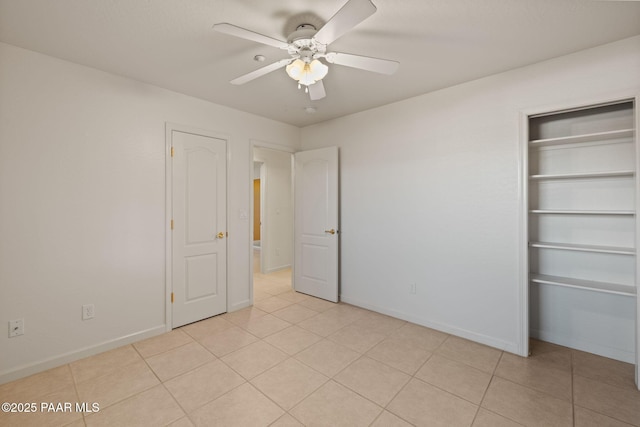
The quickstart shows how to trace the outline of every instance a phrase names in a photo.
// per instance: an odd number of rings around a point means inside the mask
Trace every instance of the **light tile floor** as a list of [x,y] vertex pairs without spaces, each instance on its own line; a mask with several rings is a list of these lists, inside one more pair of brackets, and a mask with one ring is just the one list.
[[477,427],[524,426],[640,426],[640,393],[634,388],[634,366],[539,341],[532,341],[532,357],[526,359],[453,336],[345,304],[334,304],[290,291],[290,271],[255,276],[254,307],[204,320],[156,337],[81,360],[0,386],[0,402],[99,402],[101,411],[83,414],[75,412],[18,414],[0,413],[0,425],[5,426],[350,426],[472,426]]

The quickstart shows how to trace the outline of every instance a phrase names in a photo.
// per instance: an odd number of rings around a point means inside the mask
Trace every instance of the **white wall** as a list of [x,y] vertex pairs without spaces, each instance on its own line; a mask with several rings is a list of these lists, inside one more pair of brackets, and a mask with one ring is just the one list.
[[293,261],[293,223],[292,174],[291,153],[259,147],[254,147],[254,160],[264,163],[264,180],[261,184],[261,190],[263,194],[262,219],[263,219],[261,240],[262,259],[264,263],[262,267],[262,272],[267,273],[290,267]]
[[[0,335],[0,383],[95,352],[164,331],[165,325],[165,142],[165,122],[173,122],[230,135],[228,254],[229,311],[250,304],[249,221],[239,219],[240,209],[249,212],[251,190],[250,139],[270,140],[294,148],[299,144],[300,129],[106,73],[0,43],[0,326],[15,318],[25,318],[25,335],[8,339],[6,332]],[[95,319],[82,322],[81,305],[95,303]]]
[[[370,308],[514,352],[520,351],[519,276],[519,178],[520,111],[548,105],[589,103],[595,98],[610,98],[640,92],[640,36],[504,73],[302,129],[302,149],[336,145],[340,146],[341,200],[341,297],[343,301]],[[417,283],[417,294],[409,294],[410,285]]]

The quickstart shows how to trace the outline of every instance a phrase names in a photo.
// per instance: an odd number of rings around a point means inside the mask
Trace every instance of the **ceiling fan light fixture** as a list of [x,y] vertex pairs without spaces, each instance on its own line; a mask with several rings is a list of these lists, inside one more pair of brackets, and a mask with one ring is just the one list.
[[304,68],[305,63],[301,60],[299,59],[294,60],[291,64],[287,65],[286,70],[287,74],[293,79],[297,81],[299,81],[302,75]]
[[321,80],[327,75],[328,71],[328,66],[316,59],[312,61],[309,65],[311,75],[315,81]]
[[311,85],[324,78],[328,72],[328,66],[316,59],[315,59],[308,63],[299,59],[297,59],[286,67],[286,71],[289,76],[300,84],[307,86]]

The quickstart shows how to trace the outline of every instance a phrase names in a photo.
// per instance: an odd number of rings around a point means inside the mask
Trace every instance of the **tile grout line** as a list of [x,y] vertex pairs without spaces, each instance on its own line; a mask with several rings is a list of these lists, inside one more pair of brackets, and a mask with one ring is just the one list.
[[[148,363],[146,359],[142,356],[137,348],[132,344],[131,344],[133,348],[138,354],[141,358],[151,373],[155,376],[159,383],[150,387],[140,391],[131,396],[125,398],[113,403],[113,404],[109,406],[113,406],[118,403],[122,402],[133,397],[141,394],[157,386],[157,385],[161,385],[178,406],[183,412],[185,416],[187,413],[170,391],[166,387],[164,383],[158,376],[156,373]],[[183,347],[179,346],[175,348]],[[166,353],[164,352],[159,354]]]
[[293,325],[273,334],[266,337],[264,338],[267,338],[277,334],[293,327],[297,327],[302,330],[311,334],[319,338],[318,340],[311,344],[292,354],[290,354],[284,350],[274,344],[267,342],[269,344],[273,346],[286,354],[291,357],[293,357],[299,354],[307,349],[312,346],[316,344],[324,339],[323,337],[305,329],[300,327],[295,324]]
[[[72,374],[70,364],[68,364],[69,366],[69,370],[72,377],[73,388],[75,392],[75,395],[77,399],[77,402],[80,402],[80,398],[75,379]],[[82,421],[85,426],[86,427],[86,419],[85,412],[82,412]]]
[[[258,386],[252,383],[251,380],[247,380],[246,382],[256,389],[260,393],[277,406],[284,411],[284,414],[279,417],[268,425],[272,425],[274,423],[284,415],[287,414],[296,420],[300,421],[292,414],[289,411],[293,409],[299,405],[305,400],[321,388],[327,383],[333,379],[323,374],[328,379],[325,381],[298,402],[297,402],[288,410],[284,408],[260,389]],[[292,359],[306,366],[301,362],[291,356],[274,366],[253,377],[252,380],[267,372],[284,363],[288,360]],[[313,370],[310,366],[309,368]]]
[[[483,406],[482,405],[485,399],[489,389],[495,378],[504,379],[496,374],[497,369],[501,362],[503,357],[504,357],[505,351],[502,351],[500,356],[491,376],[489,383],[486,388],[479,405],[478,414],[481,409],[485,409],[484,410],[495,414],[499,416],[509,420],[519,425],[523,425],[521,423],[506,416],[498,413],[494,411]],[[475,417],[474,420],[475,422]]]
[[[409,380],[402,386],[398,392],[394,394],[394,395],[384,407],[384,411],[385,410],[401,419],[409,424],[414,425],[414,424],[405,419],[399,414],[395,413],[388,409],[388,407],[397,397],[407,386],[413,379],[420,380],[414,376],[428,361],[433,356],[434,352],[432,352],[429,356],[413,374],[409,375]],[[385,364],[386,366],[390,366]],[[384,363],[385,362],[379,362]]]
[[483,408],[482,404],[488,392],[489,388],[490,387],[494,377],[495,377],[495,373],[504,355],[504,351],[502,351],[494,368],[492,372],[490,377],[489,382],[486,387],[478,404],[478,408],[474,417],[472,424],[476,421],[477,418],[481,408]]
[[[186,416],[188,412],[184,409],[173,395],[166,387],[164,383],[158,376],[156,373],[148,363],[146,358],[141,355],[139,350],[133,345],[132,346],[134,349],[142,359],[147,367],[156,378],[159,382],[160,386],[161,384],[165,390],[171,397],[174,401],[181,409]],[[140,394],[149,389],[155,387],[154,385],[148,389],[138,392],[134,396]],[[163,354],[167,352],[165,352],[158,354]],[[175,348],[183,347],[179,346]],[[154,356],[149,356],[152,357]]]
[[[200,342],[185,331],[184,331],[186,335],[190,337],[192,340],[198,344],[208,352],[214,356],[214,360],[210,362],[206,362],[176,376],[169,378],[165,381],[159,378],[156,373],[146,360],[134,345],[134,350],[136,350],[147,366],[174,401],[183,412],[186,417],[194,424],[193,421],[186,410],[166,386],[165,383],[174,379],[190,373],[200,368],[208,363],[214,362],[217,360],[223,363],[221,359],[214,354],[207,348],[200,343]],[[152,356],[151,357],[166,353],[169,351],[191,344],[190,342]],[[196,409],[197,409],[211,402],[207,402]],[[139,394],[149,389],[136,393]],[[174,420],[173,422],[178,420]]]
[[[386,411],[406,422],[412,425],[415,425],[399,415],[389,410],[388,407],[395,399],[407,386],[413,379],[421,381],[420,379],[415,377],[415,375],[431,358],[435,354],[435,350],[441,346],[445,342],[448,336],[432,351],[429,351],[430,354],[424,362],[417,368],[413,374],[409,374],[396,368],[391,366],[384,362],[373,358],[367,355],[368,351],[374,348],[375,346],[363,353],[361,357],[367,357],[392,369],[399,371],[409,376],[409,378],[405,384],[399,389],[383,407],[382,411],[371,424],[372,424]],[[404,325],[386,334],[384,339],[379,342],[383,342],[391,336],[395,332],[396,332],[404,326]],[[364,395],[363,398],[368,399]],[[404,324],[410,323],[408,321]]]
[[[215,398],[210,400],[188,412],[179,403],[177,404],[181,407],[185,414],[193,423],[195,425],[190,415],[201,409],[222,397],[228,394],[242,386],[246,384],[250,384],[250,382],[243,377],[238,373],[244,381],[236,386],[233,387]],[[168,393],[173,397],[170,391],[167,389]],[[256,387],[251,384],[254,388]],[[174,396],[174,400],[176,400]]]
[[[594,408],[590,408],[572,402],[575,412],[575,406],[585,409],[603,416],[609,418],[610,418],[625,424],[629,424],[627,421],[620,419],[613,415],[604,413]],[[574,374],[572,377],[572,386],[573,382],[574,376],[583,378],[587,380],[596,382],[603,385],[615,388],[622,391],[627,391],[623,388],[610,384],[599,381],[595,379],[583,376],[584,375]],[[640,424],[630,424],[636,426],[640,426]]]
[[[196,411],[234,390],[243,385],[249,383],[249,380],[248,380],[238,372],[228,365],[220,358],[215,357],[217,361],[219,361],[243,379],[243,382],[233,387],[224,393],[217,397],[193,409],[191,413]],[[165,381],[161,381],[161,383],[172,397],[176,401],[183,411],[189,418],[192,421],[189,415],[190,413],[186,411],[169,390],[166,388],[165,383],[172,380],[182,376],[188,374],[210,362],[206,362],[206,363],[188,371],[180,374],[180,375],[170,378]]]
[[[122,402],[147,391],[163,383],[162,382],[153,370],[148,364],[145,358],[141,356],[139,352],[133,344],[127,344],[116,349],[125,347],[130,346],[138,355],[142,361],[147,367],[151,373],[155,376],[158,381],[158,383],[137,392],[129,396],[119,398],[114,401],[108,405],[104,407],[100,406],[100,411],[107,408],[114,406]],[[77,388],[79,384],[97,380],[97,379],[109,376],[112,374],[108,373],[106,374],[97,376],[86,380],[79,383],[76,382],[74,376],[74,387],[76,390],[77,396],[79,400],[79,392]],[[120,368],[125,368],[137,362],[138,361],[134,361],[121,366]],[[85,414],[83,412],[83,420],[86,420]]]
[[[187,412],[168,389],[167,388],[164,382],[161,382],[160,384],[173,401],[178,407],[182,411],[183,415],[167,424],[168,425],[181,419],[186,416],[188,417],[188,413]],[[143,392],[139,393],[140,394]]]

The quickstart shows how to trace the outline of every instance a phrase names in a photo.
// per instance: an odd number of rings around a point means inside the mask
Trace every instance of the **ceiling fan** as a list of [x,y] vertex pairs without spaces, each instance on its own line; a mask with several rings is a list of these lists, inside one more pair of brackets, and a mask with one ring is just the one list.
[[344,53],[332,52],[327,52],[328,45],[373,14],[377,10],[371,0],[348,0],[346,4],[327,22],[318,31],[313,24],[303,23],[298,26],[294,32],[289,35],[286,42],[282,41],[227,23],[214,24],[213,30],[281,49],[287,51],[291,57],[276,62],[231,80],[231,84],[238,85],[246,83],[276,70],[286,67],[287,74],[298,82],[298,88],[304,87],[309,94],[311,100],[323,99],[327,95],[322,80],[328,72],[328,66],[319,59],[323,59],[329,63],[390,75],[397,70],[399,63],[394,61]]

